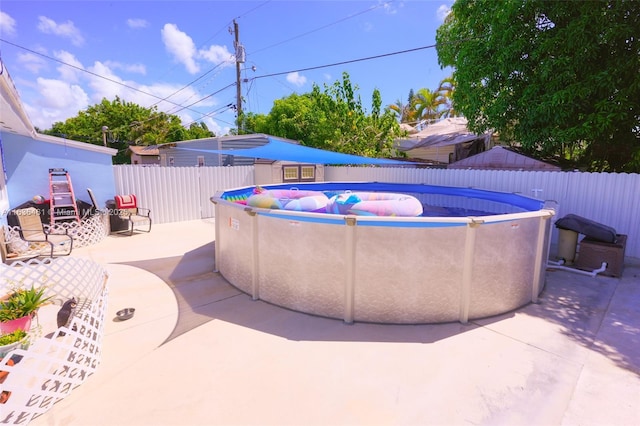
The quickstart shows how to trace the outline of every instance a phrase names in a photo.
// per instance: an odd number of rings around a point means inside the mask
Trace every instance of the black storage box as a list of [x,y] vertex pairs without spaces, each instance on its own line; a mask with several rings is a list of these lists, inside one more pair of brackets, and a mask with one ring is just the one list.
[[555,225],[557,228],[569,230],[577,232],[592,240],[608,243],[615,243],[617,236],[615,229],[610,227],[574,214],[569,214],[556,221]]

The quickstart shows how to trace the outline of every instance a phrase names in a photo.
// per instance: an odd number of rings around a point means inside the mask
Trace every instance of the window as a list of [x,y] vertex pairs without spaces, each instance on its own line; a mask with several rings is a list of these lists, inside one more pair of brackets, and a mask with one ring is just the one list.
[[283,168],[283,182],[294,182],[315,181],[315,165],[284,165]]
[[174,166],[175,162],[175,160],[173,156],[170,156],[169,159],[169,166]]
[[202,167],[205,166],[205,160],[204,156],[197,156],[197,165],[198,167]]
[[315,181],[315,168],[314,164],[309,166],[301,166],[301,176],[300,180],[303,181]]
[[299,177],[299,166],[283,166],[283,181],[297,181],[299,180],[298,175]]

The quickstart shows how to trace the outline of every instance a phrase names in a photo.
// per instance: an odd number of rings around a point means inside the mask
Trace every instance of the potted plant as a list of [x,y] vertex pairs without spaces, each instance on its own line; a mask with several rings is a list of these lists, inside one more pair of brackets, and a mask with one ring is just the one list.
[[32,286],[31,288],[20,288],[16,289],[2,300],[0,300],[0,334],[4,334],[11,333],[18,329],[24,330],[25,332],[29,331],[31,324],[31,320],[39,308],[44,304],[48,302],[51,298],[45,296],[46,287],[40,287],[36,288]]
[[0,335],[0,359],[4,357],[6,354],[19,347],[22,347],[26,342],[27,334],[23,329],[18,329],[13,332]]

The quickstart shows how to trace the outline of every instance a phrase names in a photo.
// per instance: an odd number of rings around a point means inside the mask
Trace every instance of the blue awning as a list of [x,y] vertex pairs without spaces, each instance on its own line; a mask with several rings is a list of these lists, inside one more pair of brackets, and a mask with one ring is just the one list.
[[178,147],[176,149],[211,153],[246,157],[299,162],[305,163],[320,164],[385,165],[413,165],[417,163],[377,158],[372,158],[323,150],[290,143],[270,137],[267,144],[258,147],[245,149],[237,149],[215,150],[194,148]]

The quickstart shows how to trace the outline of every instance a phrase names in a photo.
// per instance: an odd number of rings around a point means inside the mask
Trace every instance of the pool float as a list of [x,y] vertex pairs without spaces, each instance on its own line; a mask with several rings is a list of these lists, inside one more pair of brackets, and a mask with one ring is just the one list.
[[317,212],[324,212],[329,199],[325,194],[319,191],[299,190],[295,188],[283,189],[265,190],[259,193],[249,196],[246,201],[247,206],[271,209],[280,209],[296,211]]
[[413,217],[422,215],[423,209],[421,202],[413,196],[404,194],[375,192],[348,192],[333,196],[328,202],[326,210],[328,213],[339,214],[347,214],[377,216],[398,216]]

